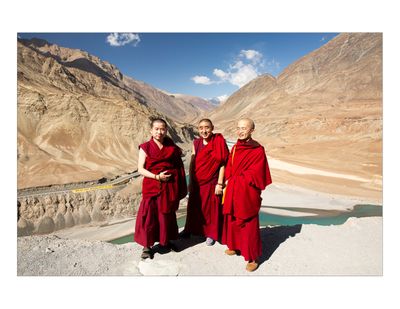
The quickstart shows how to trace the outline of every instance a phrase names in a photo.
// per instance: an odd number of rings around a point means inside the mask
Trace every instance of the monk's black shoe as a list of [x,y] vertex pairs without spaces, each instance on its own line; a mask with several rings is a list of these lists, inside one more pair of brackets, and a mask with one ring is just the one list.
[[168,244],[164,245],[158,244],[157,245],[153,247],[154,252],[160,254],[166,254],[172,251],[171,250],[171,249],[169,245]]
[[145,247],[144,247],[141,255],[141,259],[144,260],[148,258],[152,259],[153,257],[152,251],[151,248]]

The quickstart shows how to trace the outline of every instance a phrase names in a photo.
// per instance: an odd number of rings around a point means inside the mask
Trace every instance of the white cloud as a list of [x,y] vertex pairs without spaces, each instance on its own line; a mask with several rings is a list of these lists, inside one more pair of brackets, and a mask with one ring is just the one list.
[[228,99],[228,95],[226,94],[223,95],[211,98],[203,98],[208,101],[215,106],[219,106],[217,105],[221,104]]
[[213,74],[222,80],[224,80],[228,79],[229,76],[230,75],[222,70],[218,69],[214,69]]
[[[227,73],[219,69],[214,69],[214,74],[218,77],[220,77],[222,81],[227,81],[239,88],[246,84],[253,79],[260,75],[260,69],[264,66],[263,57],[262,53],[255,50],[241,50],[237,58],[233,63],[229,65],[229,69]],[[226,73],[223,76],[221,73],[222,72]],[[221,74],[215,74],[216,71]]]
[[217,96],[217,99],[221,102],[225,101],[228,97],[228,95],[227,94],[223,94],[225,95]]
[[241,50],[240,54],[238,54],[242,57],[245,57],[246,59],[251,61],[254,64],[256,64],[260,62],[263,57],[263,55],[259,52],[255,50]]
[[263,54],[255,50],[241,50],[234,61],[229,65],[227,70],[223,70],[219,68],[213,69],[213,74],[218,80],[212,80],[206,76],[196,76],[191,78],[195,83],[207,85],[214,84],[219,84],[225,82],[227,82],[240,88],[264,72],[271,72],[272,74],[278,71],[281,65],[274,59],[268,61],[264,58]]
[[238,60],[234,63],[229,65],[229,70],[228,72],[218,69],[214,69],[214,74],[221,79],[220,83],[221,82],[227,81],[232,84],[240,88],[241,87],[259,75],[259,66],[249,63],[245,64],[242,60]]
[[232,72],[229,80],[231,84],[238,86],[239,88],[246,84],[250,81],[258,76],[259,74],[254,66],[250,64],[246,65],[244,65],[239,68],[236,72]]
[[243,62],[239,60],[240,61],[237,61],[233,64],[230,65],[230,68],[233,69],[237,69],[239,70],[242,66],[243,68],[244,64]]
[[138,34],[130,33],[112,33],[107,36],[106,41],[112,46],[117,46],[117,47],[132,43],[133,46],[138,46],[136,45],[140,42],[140,38]]
[[214,83],[206,76],[201,76],[197,75],[191,78],[196,84],[200,84],[207,85]]

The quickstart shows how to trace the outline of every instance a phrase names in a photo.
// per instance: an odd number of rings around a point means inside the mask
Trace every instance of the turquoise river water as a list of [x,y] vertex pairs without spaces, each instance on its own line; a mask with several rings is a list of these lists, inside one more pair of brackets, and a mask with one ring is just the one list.
[[[359,218],[364,217],[371,217],[382,216],[382,206],[369,204],[361,204],[353,206],[353,208],[347,211],[331,210],[320,210],[304,208],[296,208],[274,207],[270,206],[266,208],[279,209],[300,212],[304,212],[304,216],[299,216],[295,217],[271,214],[266,212],[261,211],[259,215],[260,222],[260,226],[291,226],[301,224],[333,225],[339,225],[344,223],[351,217]],[[123,243],[133,242],[133,234],[132,234],[110,241],[111,243],[118,244],[125,244]],[[185,224],[186,218],[184,215],[178,219],[178,226],[182,228]],[[309,215],[313,213],[318,213],[318,215]]]

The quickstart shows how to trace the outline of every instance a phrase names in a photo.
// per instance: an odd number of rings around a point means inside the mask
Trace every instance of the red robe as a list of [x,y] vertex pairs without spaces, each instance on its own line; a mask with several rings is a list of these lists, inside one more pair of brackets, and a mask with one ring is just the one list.
[[209,237],[217,241],[220,236],[222,221],[221,196],[215,194],[215,187],[218,181],[219,170],[221,166],[225,165],[229,154],[229,150],[226,144],[225,140],[221,134],[213,134],[207,145],[203,145],[203,138],[199,138],[194,141],[195,157],[192,168],[191,182],[192,186],[192,191],[189,195],[189,199],[187,209],[187,217],[185,227],[185,231],[194,234]]
[[170,239],[177,239],[178,231],[177,221],[175,213],[179,206],[179,201],[186,196],[187,192],[185,173],[181,156],[182,152],[174,143],[170,138],[165,136],[162,149],[159,148],[153,139],[139,146],[146,154],[146,158],[144,168],[149,171],[155,174],[165,171],[172,175],[168,182],[160,182],[154,179],[144,177],[142,187],[142,199],[137,216],[136,220],[134,240],[138,243],[146,247],[151,247],[157,240],[162,245],[166,245]]
[[225,177],[228,182],[224,196],[223,206],[224,222],[222,237],[222,243],[226,244],[230,250],[239,250],[246,261],[255,260],[261,255],[261,241],[259,231],[259,222],[258,215],[261,205],[261,193],[267,185],[272,183],[270,172],[264,148],[254,140],[251,139],[246,142],[239,140],[233,147],[229,157],[225,172]]

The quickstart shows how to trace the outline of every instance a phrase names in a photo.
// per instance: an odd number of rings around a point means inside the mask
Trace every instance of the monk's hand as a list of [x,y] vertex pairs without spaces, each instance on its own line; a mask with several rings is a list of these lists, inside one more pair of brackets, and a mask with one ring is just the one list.
[[219,184],[217,184],[215,188],[215,194],[218,195],[222,195],[223,191],[223,185]]
[[165,172],[161,172],[159,175],[159,177],[160,181],[165,182],[166,182],[170,179],[171,175],[172,174],[167,174],[167,171],[163,171]]

